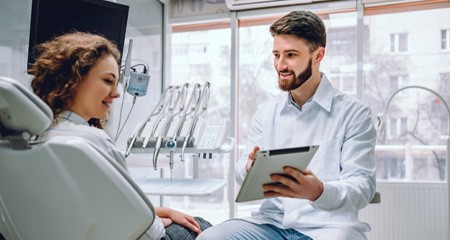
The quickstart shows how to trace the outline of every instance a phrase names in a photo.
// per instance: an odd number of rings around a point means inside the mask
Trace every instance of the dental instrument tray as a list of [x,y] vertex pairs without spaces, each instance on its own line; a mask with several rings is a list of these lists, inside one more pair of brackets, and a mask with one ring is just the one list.
[[263,184],[277,184],[269,177],[273,174],[284,174],[283,168],[289,166],[301,170],[305,170],[318,149],[319,145],[311,145],[313,146],[308,146],[292,148],[267,150],[256,152],[254,160],[249,170],[237,196],[235,202],[243,202],[264,199]]

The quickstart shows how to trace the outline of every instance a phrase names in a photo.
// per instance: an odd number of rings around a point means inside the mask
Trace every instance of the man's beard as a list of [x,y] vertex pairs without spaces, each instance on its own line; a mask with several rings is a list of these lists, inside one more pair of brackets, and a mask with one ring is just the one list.
[[[284,91],[290,91],[296,89],[302,85],[311,77],[312,73],[312,58],[310,58],[307,68],[297,76],[297,78],[292,81],[284,80],[283,81],[279,80],[278,83],[279,88]],[[282,73],[281,71],[279,74]],[[288,71],[283,71],[286,72]]]

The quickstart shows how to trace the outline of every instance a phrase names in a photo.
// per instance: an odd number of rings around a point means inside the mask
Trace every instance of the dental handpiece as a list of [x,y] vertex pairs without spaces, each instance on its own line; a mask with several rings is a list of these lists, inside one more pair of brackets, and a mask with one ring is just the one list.
[[201,93],[201,95],[199,98],[198,104],[202,104],[202,108],[196,107],[194,118],[190,124],[186,138],[184,140],[183,145],[181,151],[181,160],[184,161],[184,153],[190,138],[193,134],[198,120],[203,113],[206,112],[209,99],[210,91],[210,84],[209,82],[205,82],[205,84]]
[[[182,89],[180,94],[179,107],[179,111],[172,115],[165,127],[164,131],[163,132],[163,136],[166,136],[168,132],[171,125],[171,123],[175,117],[176,116],[180,114],[184,115],[186,111],[185,112],[186,106],[186,101],[187,93],[189,89],[189,83],[185,83]],[[177,146],[176,138],[177,134],[178,128],[181,122],[181,120],[180,120],[171,139],[170,139],[166,142],[165,146],[169,151],[169,159],[170,175],[171,175],[170,179],[172,180],[173,173],[174,157],[174,152]]]
[[[202,93],[201,84],[197,83],[191,96],[190,101],[190,109],[189,107],[190,112],[186,113],[186,114],[183,121],[185,121],[186,120],[188,115],[195,114],[196,113],[201,100],[201,91]],[[188,141],[190,137],[190,129],[191,125],[189,125],[187,133],[184,139],[180,154],[181,160],[183,163],[185,159],[184,156],[185,150],[187,146]],[[182,127],[181,129],[179,129],[178,135],[180,135]]]
[[163,126],[163,131],[161,131],[157,139],[153,156],[153,166],[156,171],[157,169],[157,158],[158,158],[161,145],[163,136],[167,135],[168,126],[170,126],[170,122],[173,118],[173,114],[175,107],[178,103],[181,95],[179,88],[177,85],[176,90],[176,98],[174,102],[170,101],[170,105],[168,109],[167,116],[166,120],[162,126]]
[[156,146],[160,146],[160,145],[162,141],[162,137],[160,136],[158,136],[157,139],[154,152],[152,161],[154,170],[157,170],[157,160],[159,153],[160,149],[161,148]]
[[151,118],[160,113],[161,111],[164,107],[164,103],[165,95],[166,97],[168,91],[172,89],[172,86],[170,86],[166,88],[157,104],[149,116],[142,123],[139,128],[136,129],[132,136],[132,140],[128,143],[127,149],[125,153],[125,157],[128,157],[131,152],[131,150],[137,139],[137,138],[142,132],[146,125],[146,124],[150,122]]
[[[198,83],[196,83],[191,93],[191,95],[187,103],[183,105],[183,108],[180,107],[180,113],[182,110],[182,114],[173,134],[170,140],[166,142],[166,147],[170,152],[170,159],[169,163],[173,164],[173,163],[174,152],[178,146],[177,145],[177,138],[181,135],[181,131],[183,127],[187,115],[188,115],[195,111],[195,108],[198,103],[199,98],[201,89],[201,85]],[[187,95],[182,96],[184,97],[183,101],[185,101],[187,96]],[[184,161],[183,157],[180,161]],[[195,100],[196,102],[193,101]]]
[[142,148],[145,149],[147,146],[151,137],[154,136],[155,132],[165,115],[166,109],[169,108],[170,104],[170,103],[172,100],[175,90],[177,87],[170,86],[169,89],[170,95],[165,93],[162,99],[163,99],[163,102],[161,110],[159,112],[158,117],[155,122],[152,128],[152,129],[148,135],[144,137]]

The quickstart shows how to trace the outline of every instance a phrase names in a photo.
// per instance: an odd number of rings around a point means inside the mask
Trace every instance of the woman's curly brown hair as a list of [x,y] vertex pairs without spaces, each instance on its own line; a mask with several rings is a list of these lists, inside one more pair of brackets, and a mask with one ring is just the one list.
[[[74,32],[59,36],[42,44],[38,45],[35,49],[37,59],[28,71],[29,74],[34,75],[31,86],[36,95],[42,99],[49,105],[53,112],[55,122],[59,115],[63,112],[70,108],[75,93],[75,89],[88,73],[93,66],[101,59],[106,56],[111,55],[115,58],[118,64],[120,64],[120,53],[115,44],[107,39],[101,36],[93,34],[80,32]],[[98,119],[92,119],[88,123],[102,129],[102,125]]]

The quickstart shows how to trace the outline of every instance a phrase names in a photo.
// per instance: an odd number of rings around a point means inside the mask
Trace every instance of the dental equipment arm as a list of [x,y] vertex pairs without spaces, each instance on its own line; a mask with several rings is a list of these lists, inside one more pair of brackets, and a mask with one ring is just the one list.
[[[194,87],[188,102],[184,107],[184,109],[182,115],[172,136],[166,143],[166,147],[170,152],[171,150],[171,157],[173,156],[172,152],[176,150],[177,144],[176,139],[180,136],[181,132],[182,129],[187,116],[193,112],[194,112],[199,100],[201,88],[201,85],[197,83]],[[196,102],[193,103],[193,102],[195,98]]]
[[[179,111],[171,116],[171,117],[166,124],[165,128],[161,135],[164,136],[162,137],[167,136],[171,123],[176,116],[182,113],[185,114],[187,108],[186,107],[186,101],[187,93],[189,89],[189,83],[185,83],[182,89],[180,94],[181,96],[179,102]],[[171,175],[170,179],[172,180],[173,172],[173,160],[174,150],[176,147],[176,141],[175,141],[170,140],[166,142],[165,147],[170,150],[168,151],[170,152],[169,157],[170,175]],[[180,124],[181,119],[177,126],[177,129]],[[176,137],[176,132],[174,137],[175,139]]]
[[192,92],[188,103],[187,106],[184,111],[181,119],[177,126],[176,130],[172,138],[174,140],[179,136],[180,136],[183,126],[184,122],[185,121],[187,116],[194,112],[200,100],[201,85],[198,82],[194,87],[193,91]]
[[[155,145],[155,148],[153,156],[153,166],[156,171],[157,169],[157,160],[159,153],[162,141],[163,136],[168,133],[167,132],[168,126],[170,126],[170,122],[172,121],[174,113],[174,109],[175,109],[178,103],[181,96],[180,88],[181,87],[177,86],[175,91],[176,95],[175,101],[173,101],[173,96],[171,99],[167,114],[166,115],[167,117],[162,126],[162,130],[157,138]],[[159,123],[155,124],[159,126]]]
[[202,107],[196,109],[194,117],[192,121],[188,130],[186,138],[184,140],[183,145],[181,151],[181,161],[184,161],[184,155],[188,142],[192,135],[193,135],[196,124],[199,118],[202,114],[206,112],[209,99],[210,91],[210,84],[209,82],[205,82],[205,84],[203,88],[203,90],[200,97],[199,104],[202,104]]
[[128,144],[127,149],[125,153],[125,157],[128,157],[131,152],[131,150],[136,141],[137,137],[141,134],[147,123],[149,123],[152,117],[160,113],[161,111],[164,107],[164,99],[166,98],[167,92],[171,91],[173,87],[174,86],[169,86],[163,93],[158,103],[153,110],[151,114],[147,117],[145,121],[144,120],[137,130],[133,133],[131,141]]
[[179,87],[177,85],[175,88],[173,87],[170,88],[170,95],[166,95],[164,99],[163,109],[162,109],[155,122],[150,133],[148,133],[148,135],[144,137],[144,139],[142,147],[144,149],[146,148],[149,142],[151,137],[154,136],[155,132],[156,132],[157,128],[162,120],[165,116],[166,112],[169,107],[171,103],[175,92],[178,92]]

